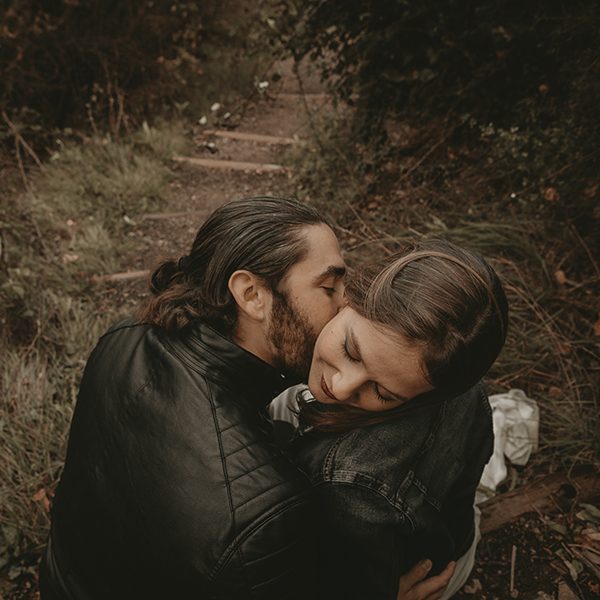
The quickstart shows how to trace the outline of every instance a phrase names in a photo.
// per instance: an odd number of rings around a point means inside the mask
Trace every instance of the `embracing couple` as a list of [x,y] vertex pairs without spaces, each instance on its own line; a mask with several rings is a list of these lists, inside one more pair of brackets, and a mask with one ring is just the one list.
[[482,258],[442,240],[424,241],[348,278],[335,234],[316,211],[293,200],[261,197],[231,202],[216,210],[200,228],[188,256],[161,264],[151,278],[151,294],[135,318],[116,325],[101,338],[86,366],[72,423],[66,460],[52,508],[52,529],[40,572],[41,600],[134,599],[304,599],[315,598],[431,600],[451,596],[469,575],[478,534],[473,498],[484,466],[492,453],[493,439],[490,406],[478,382],[498,356],[506,335],[507,305],[500,281]]

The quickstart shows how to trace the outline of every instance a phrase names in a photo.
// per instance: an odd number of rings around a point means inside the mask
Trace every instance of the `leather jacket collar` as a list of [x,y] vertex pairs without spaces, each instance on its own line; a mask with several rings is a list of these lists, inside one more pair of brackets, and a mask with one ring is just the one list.
[[284,374],[254,355],[238,346],[208,325],[198,322],[175,336],[171,335],[164,341],[179,358],[190,368],[234,388],[243,390],[244,396],[249,398],[257,408],[265,407],[276,395],[291,385]]

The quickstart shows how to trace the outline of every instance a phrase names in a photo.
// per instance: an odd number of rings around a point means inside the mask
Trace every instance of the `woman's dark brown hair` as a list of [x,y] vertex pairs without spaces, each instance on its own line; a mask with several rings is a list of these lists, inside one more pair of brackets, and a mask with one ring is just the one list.
[[508,303],[498,276],[483,258],[446,240],[435,239],[422,241],[406,250],[387,259],[385,263],[361,270],[347,283],[346,292],[350,306],[361,315],[378,325],[399,335],[410,343],[422,346],[422,373],[436,390],[425,398],[418,398],[396,409],[375,413],[341,405],[332,409],[312,403],[302,405],[301,418],[304,423],[325,430],[342,430],[383,421],[400,416],[404,411],[441,398],[456,396],[468,390],[484,376],[500,353],[506,338],[508,319]]
[[245,269],[260,277],[273,291],[289,268],[305,256],[307,249],[301,230],[307,226],[323,224],[324,220],[315,210],[294,200],[274,197],[255,197],[232,201],[216,209],[199,229],[188,256],[163,262],[152,275],[150,285],[152,295],[142,306],[138,314],[138,320],[170,331],[183,329],[196,319],[213,326],[226,335],[230,334],[236,322],[236,304],[228,288],[229,277],[237,270]]

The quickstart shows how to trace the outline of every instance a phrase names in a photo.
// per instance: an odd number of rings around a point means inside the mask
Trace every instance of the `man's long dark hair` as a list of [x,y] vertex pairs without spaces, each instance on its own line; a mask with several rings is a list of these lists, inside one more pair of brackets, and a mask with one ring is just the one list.
[[230,202],[215,210],[198,231],[189,254],[177,260],[166,260],[156,269],[151,278],[150,287],[152,295],[139,309],[138,320],[171,331],[183,329],[195,320],[205,322],[228,336],[236,324],[236,304],[228,288],[229,277],[237,270],[247,270],[259,277],[274,291],[290,267],[304,258],[307,248],[302,235],[302,228],[326,222],[317,211],[292,199],[271,197],[253,197]]

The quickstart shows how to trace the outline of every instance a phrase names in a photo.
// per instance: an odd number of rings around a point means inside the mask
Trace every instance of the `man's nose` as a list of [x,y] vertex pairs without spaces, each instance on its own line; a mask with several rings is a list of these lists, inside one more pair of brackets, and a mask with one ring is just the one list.
[[335,303],[336,315],[343,308],[348,304],[347,297],[345,292],[345,288],[342,284],[342,288],[337,290],[335,296]]

